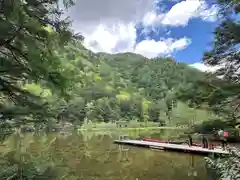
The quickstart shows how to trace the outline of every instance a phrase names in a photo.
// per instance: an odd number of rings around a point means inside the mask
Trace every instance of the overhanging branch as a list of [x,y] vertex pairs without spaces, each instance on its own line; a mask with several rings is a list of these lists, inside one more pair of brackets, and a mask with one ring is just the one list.
[[14,35],[10,38],[9,39],[4,41],[5,40],[0,40],[0,46],[5,46],[3,45],[9,44],[15,39],[18,34],[19,36],[20,30],[21,32],[22,27],[19,27],[16,33],[14,34],[16,35]]

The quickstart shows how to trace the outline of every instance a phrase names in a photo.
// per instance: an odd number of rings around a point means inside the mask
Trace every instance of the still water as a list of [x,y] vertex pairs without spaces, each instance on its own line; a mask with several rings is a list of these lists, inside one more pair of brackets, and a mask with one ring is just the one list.
[[155,130],[157,131],[143,132],[139,131],[119,132],[77,132],[61,134],[57,133],[47,134],[44,133],[36,135],[32,134],[25,134],[21,136],[17,135],[13,135],[6,140],[0,148],[0,153],[16,150],[13,155],[16,159],[18,158],[23,162],[34,162],[34,165],[43,168],[47,165],[53,166],[56,172],[55,177],[50,179],[77,180],[203,180],[208,179],[206,171],[203,157],[190,155],[181,153],[166,152],[136,147],[131,147],[113,144],[113,140],[117,139],[121,136],[126,135],[132,138],[146,137],[163,138],[161,139],[177,136],[178,132],[174,130]]

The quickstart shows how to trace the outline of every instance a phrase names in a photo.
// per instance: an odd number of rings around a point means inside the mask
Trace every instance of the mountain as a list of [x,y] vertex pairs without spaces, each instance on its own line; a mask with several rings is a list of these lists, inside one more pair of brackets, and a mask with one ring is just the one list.
[[[71,111],[71,115],[76,114],[72,121],[81,121],[85,119],[97,122],[114,122],[120,120],[136,120],[144,122],[149,121],[164,121],[170,124],[185,124],[194,119],[202,121],[216,116],[204,109],[196,109],[188,107],[188,104],[178,100],[177,94],[184,89],[191,88],[197,81],[206,79],[207,74],[193,68],[183,63],[177,63],[174,59],[168,58],[159,58],[149,59],[137,54],[131,53],[121,53],[115,54],[99,53],[95,53],[77,46],[72,46],[73,50],[64,53],[74,55],[74,59],[69,62],[74,65],[74,69],[77,76],[75,86],[71,92],[71,98],[68,104],[70,104],[66,111]],[[81,108],[81,115],[77,114]],[[81,103],[78,105],[80,97]],[[69,107],[76,107],[72,109]]]
[[178,96],[179,92],[192,88],[197,81],[206,81],[207,74],[199,71],[183,63],[177,63],[174,59],[168,58],[160,58],[149,59],[137,54],[131,53],[120,53],[116,54],[98,53],[94,53],[78,44],[69,43],[64,49],[57,49],[58,55],[62,62],[63,66],[61,70],[65,78],[71,82],[67,91],[67,97],[63,97],[51,91],[41,84],[34,82],[23,85],[25,89],[36,95],[41,95],[44,102],[47,102],[51,113],[59,120],[65,120],[75,124],[81,124],[85,121],[100,122],[132,121],[133,120],[144,122],[152,121],[157,122],[163,121],[169,125],[174,125],[187,124],[194,119],[198,122],[207,120],[212,118],[216,118],[216,115],[207,109],[198,109],[190,108],[187,101],[183,102],[179,100]]

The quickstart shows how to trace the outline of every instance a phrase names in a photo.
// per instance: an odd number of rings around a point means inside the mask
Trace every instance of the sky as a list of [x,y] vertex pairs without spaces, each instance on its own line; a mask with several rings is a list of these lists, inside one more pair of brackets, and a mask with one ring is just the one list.
[[149,58],[165,56],[172,57],[178,62],[183,62],[203,71],[210,71],[213,69],[205,65],[201,62],[203,53],[210,49],[213,38],[213,32],[217,25],[217,19],[216,15],[218,10],[217,6],[213,4],[209,4],[209,0],[120,0],[77,0],[75,6],[71,7],[66,14],[72,19],[72,26],[75,31],[80,33],[85,37],[84,46],[95,52],[117,53],[128,52],[137,53]]

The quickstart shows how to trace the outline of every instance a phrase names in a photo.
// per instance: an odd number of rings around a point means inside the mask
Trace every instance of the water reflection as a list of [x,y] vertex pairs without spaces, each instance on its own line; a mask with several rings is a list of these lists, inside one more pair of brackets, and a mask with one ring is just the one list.
[[14,135],[4,142],[7,148],[3,150],[6,151],[15,150],[15,157],[23,157],[22,161],[34,162],[34,164],[42,168],[49,165],[57,171],[57,177],[54,179],[62,179],[77,180],[81,179],[88,180],[137,180],[173,180],[177,179],[192,180],[203,180],[207,179],[203,157],[193,156],[185,154],[173,153],[142,148],[113,144],[113,140],[121,138],[137,138],[145,136],[156,138],[169,138],[170,136],[175,136],[176,132],[162,131],[152,133],[146,132],[130,131],[132,132],[90,132],[84,131],[82,132],[75,132],[68,134],[44,134],[25,134],[22,136]]
[[194,157],[195,156],[191,155],[189,157],[189,161],[190,167],[188,171],[188,176],[197,176],[197,172],[195,168],[196,164],[195,166]]

